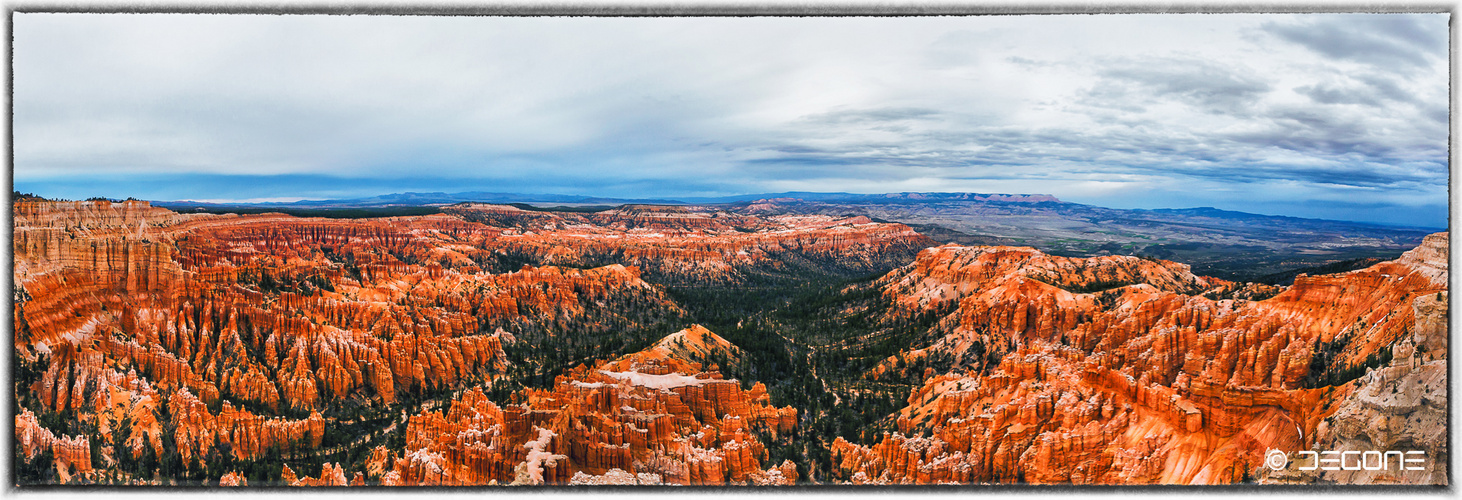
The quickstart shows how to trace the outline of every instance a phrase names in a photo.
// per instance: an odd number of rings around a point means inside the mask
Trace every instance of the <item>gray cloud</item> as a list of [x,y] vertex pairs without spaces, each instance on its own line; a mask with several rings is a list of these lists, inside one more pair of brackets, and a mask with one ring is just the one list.
[[[1153,58],[1149,59],[1120,61],[1106,66],[1097,72],[1101,77],[1128,83],[1132,93],[1145,93],[1155,97],[1168,97],[1180,100],[1208,112],[1241,114],[1261,95],[1269,91],[1270,86],[1246,68],[1239,66],[1224,67],[1210,62],[1194,59]],[[1107,94],[1101,97],[1121,99],[1131,95],[1124,92]]]
[[1326,57],[1360,62],[1386,68],[1405,69],[1425,66],[1446,55],[1446,20],[1435,16],[1391,14],[1387,15],[1364,15],[1328,16],[1308,22],[1296,23],[1265,23],[1263,29],[1285,40],[1299,44]]
[[1413,93],[1402,88],[1395,78],[1375,73],[1364,73],[1353,76],[1356,80],[1366,85],[1370,91],[1374,92],[1380,97],[1387,100],[1425,106],[1425,103],[1420,102]]
[[1298,93],[1304,94],[1317,103],[1324,104],[1357,104],[1369,106],[1382,106],[1382,99],[1371,89],[1356,87],[1341,87],[1321,84],[1297,87],[1293,89]]
[[858,123],[880,123],[897,121],[934,118],[939,115],[939,111],[927,108],[905,107],[899,108],[885,107],[881,108],[858,110],[842,110],[816,114],[805,117],[808,122],[824,125],[834,125]]

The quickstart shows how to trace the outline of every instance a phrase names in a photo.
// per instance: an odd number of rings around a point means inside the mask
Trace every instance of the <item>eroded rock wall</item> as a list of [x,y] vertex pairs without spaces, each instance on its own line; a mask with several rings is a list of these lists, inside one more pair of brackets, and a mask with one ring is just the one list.
[[[1428,342],[1434,355],[1443,355],[1444,317],[1446,237],[1434,236],[1398,260],[1338,275],[1299,277],[1293,286],[1266,300],[1214,299],[1203,296],[1226,283],[1186,275],[1186,266],[1127,258],[1062,259],[1043,256],[1029,249],[943,247],[922,252],[917,262],[879,281],[899,311],[937,308],[939,303],[957,304],[958,328],[933,346],[899,355],[916,357],[931,349],[962,350],[977,343],[1006,350],[995,368],[933,376],[912,394],[898,418],[898,431],[870,447],[840,441],[834,448],[835,459],[847,480],[874,483],[990,482],[1134,484],[1159,483],[1207,484],[1255,481],[1266,450],[1305,450],[1337,435],[1369,437],[1371,445],[1410,443],[1437,452],[1439,389],[1446,385],[1408,345]],[[1402,352],[1419,368],[1385,368],[1350,382],[1330,386],[1322,375],[1360,369],[1384,354]],[[1394,480],[1427,484],[1445,483],[1445,472],[1432,471]],[[1329,364],[1312,366],[1323,349]],[[1333,481],[1373,482],[1358,475]],[[1116,286],[1092,292],[1091,282]],[[1401,392],[1398,383],[1423,384]],[[1394,400],[1377,396],[1395,390]]]

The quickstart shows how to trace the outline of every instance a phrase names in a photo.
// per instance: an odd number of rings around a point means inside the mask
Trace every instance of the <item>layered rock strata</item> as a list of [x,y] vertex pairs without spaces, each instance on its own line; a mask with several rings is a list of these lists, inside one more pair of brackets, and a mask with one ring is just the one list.
[[[523,394],[524,404],[500,407],[475,388],[465,393],[445,412],[424,412],[409,418],[406,448],[383,479],[383,484],[408,485],[558,484],[790,484],[797,480],[796,469],[790,462],[763,470],[766,453],[761,438],[789,432],[796,426],[796,409],[771,407],[765,387],[759,383],[744,391],[739,381],[721,379],[718,373],[702,373],[700,364],[657,353],[673,341],[593,367],[581,366],[556,379],[552,390],[530,390]],[[698,325],[666,338],[677,340],[693,339],[692,349],[735,349],[729,343]]]
[[[1423,368],[1407,380],[1424,385],[1393,403],[1380,403],[1365,380],[1400,381],[1402,369],[1382,369],[1358,381],[1329,386],[1327,375],[1353,372],[1389,352],[1406,350],[1403,340],[1440,328],[1435,305],[1446,291],[1446,235],[1440,233],[1395,261],[1337,275],[1298,277],[1294,286],[1265,301],[1205,299],[1202,293],[1227,284],[1187,274],[1185,265],[1123,258],[1065,259],[1044,256],[1030,249],[944,247],[922,251],[917,262],[883,279],[884,292],[903,310],[935,309],[941,301],[954,304],[958,327],[934,345],[902,356],[918,356],[933,348],[965,353],[974,345],[1003,354],[994,368],[965,361],[972,371],[933,376],[911,395],[898,417],[898,430],[870,448],[842,441],[834,445],[834,457],[847,480],[877,483],[998,482],[1135,484],[1158,483],[1205,484],[1253,481],[1267,450],[1302,450],[1335,434],[1336,423],[1385,445],[1403,441],[1435,446],[1431,440],[1386,432],[1414,415],[1422,423],[1435,421],[1435,388],[1445,385]],[[1389,404],[1398,424],[1362,420],[1361,406],[1374,411]],[[1434,484],[1444,474],[1430,471],[1407,479]],[[1437,424],[1419,425],[1423,433],[1435,435]]]
[[505,252],[537,258],[541,263],[581,265],[609,261],[636,266],[661,279],[678,282],[737,282],[754,273],[787,273],[817,269],[834,269],[857,275],[898,262],[934,242],[904,225],[879,223],[860,216],[783,215],[764,217],[695,207],[633,206],[590,214],[536,212],[505,205],[463,204],[443,209],[465,220],[506,227],[497,245]]
[[[1383,484],[1450,485],[1449,471],[1447,378],[1448,292],[1433,294],[1414,299],[1415,322],[1411,332],[1392,346],[1392,360],[1349,384],[1353,388],[1335,411],[1316,426],[1314,440],[1306,448],[1278,450],[1287,453],[1289,460],[1285,468],[1277,470],[1267,466],[1260,469],[1262,483],[1289,484]],[[1341,459],[1336,463],[1317,463],[1318,459]],[[1310,451],[1313,455],[1300,454],[1301,450]]]
[[[248,216],[173,213],[142,202],[25,202],[14,204],[14,343],[18,359],[36,371],[28,395],[48,411],[73,412],[98,422],[107,450],[124,450],[139,458],[146,446],[162,455],[162,427],[176,427],[177,452],[191,458],[227,443],[238,458],[259,457],[265,450],[317,445],[320,425],[332,425],[326,414],[343,406],[386,409],[406,395],[490,383],[513,366],[505,352],[519,326],[545,332],[639,328],[641,318],[676,317],[679,309],[641,275],[733,282],[755,273],[786,272],[821,266],[847,271],[882,266],[927,244],[925,239],[904,226],[859,218],[811,216],[762,217],[702,209],[633,206],[591,215],[527,212],[501,207],[462,206],[442,215],[352,220],[298,218],[275,214]],[[113,436],[110,428],[125,415],[134,424],[129,436]],[[645,358],[651,362],[680,348],[670,346]],[[737,355],[733,350],[715,350],[716,356]],[[172,422],[156,421],[165,412]]]
[[86,474],[92,471],[92,457],[89,441],[86,436],[57,436],[49,430],[41,426],[35,415],[28,410],[24,409],[15,418],[17,460],[31,460],[46,451],[50,451],[61,482],[66,483],[72,474]]

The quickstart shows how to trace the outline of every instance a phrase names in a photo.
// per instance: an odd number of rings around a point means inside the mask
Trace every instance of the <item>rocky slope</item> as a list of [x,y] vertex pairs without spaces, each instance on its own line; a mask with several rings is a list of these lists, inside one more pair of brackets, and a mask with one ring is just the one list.
[[[869,448],[842,441],[834,445],[835,459],[849,481],[882,483],[993,482],[1142,484],[1149,483],[1212,484],[1253,480],[1267,449],[1298,450],[1328,438],[1346,423],[1345,436],[1358,429],[1382,429],[1377,441],[1436,444],[1434,440],[1385,433],[1389,423],[1365,420],[1356,404],[1376,411],[1375,390],[1344,378],[1396,348],[1398,342],[1437,324],[1435,298],[1446,291],[1446,234],[1437,234],[1400,259],[1340,275],[1298,277],[1294,286],[1265,301],[1206,298],[1225,283],[1189,275],[1184,265],[1119,258],[1069,259],[1046,257],[1030,249],[941,247],[920,253],[918,261],[880,281],[898,312],[952,303],[958,326],[928,349],[998,353],[998,366],[964,360],[965,370],[928,378],[897,417],[899,430]],[[1434,422],[1436,389],[1411,391],[1391,414]],[[1421,369],[1414,378],[1441,388],[1437,376]],[[1405,478],[1434,485],[1444,472]],[[1395,381],[1401,376],[1382,370],[1368,377]],[[1416,431],[1434,435],[1438,426],[1432,422]]]
[[[648,276],[686,281],[731,283],[751,275],[823,268],[829,272],[864,272],[916,251],[927,241],[904,226],[853,218],[798,216],[763,218],[709,210],[635,206],[589,215],[530,212],[501,207],[462,206],[445,215],[353,220],[173,213],[142,202],[25,202],[14,204],[14,345],[20,366],[17,396],[27,408],[84,423],[106,441],[95,463],[115,463],[122,453],[140,461],[146,448],[187,461],[225,446],[237,460],[255,459],[272,450],[320,446],[320,432],[360,414],[383,414],[405,398],[493,383],[527,361],[540,368],[543,359],[621,348],[625,333],[653,328],[684,314]],[[693,328],[645,357],[644,362],[736,357],[734,346],[701,344],[707,333]],[[511,359],[505,351],[523,340],[531,360]],[[113,435],[111,427],[126,416],[129,435]],[[682,352],[688,339],[696,352]]]
[[[664,355],[664,341],[649,350],[591,367],[583,365],[558,378],[551,390],[532,390],[520,395],[523,403],[500,407],[475,388],[460,395],[446,412],[424,412],[409,419],[406,449],[381,453],[395,458],[380,480],[385,485],[580,484],[789,484],[796,480],[796,468],[789,463],[763,470],[765,451],[762,439],[791,431],[796,425],[796,409],[770,407],[765,387],[758,383],[746,391],[737,380],[723,380],[719,374],[702,372],[702,365]],[[734,348],[714,334],[697,326],[666,338],[672,342],[691,337],[705,345]]]
[[[1064,258],[1021,247],[937,247],[907,227],[857,216],[801,215],[642,205],[592,213],[530,211],[512,206],[459,204],[432,216],[350,220],[172,213],[141,202],[23,202],[14,204],[16,461],[28,476],[63,482],[172,483],[270,486],[558,484],[789,484],[826,470],[771,457],[828,444],[836,471],[817,480],[862,483],[1375,483],[1446,484],[1447,234],[1432,235],[1399,259],[1340,274],[1298,277],[1286,288],[1197,276],[1184,264],[1125,256]],[[755,355],[825,351],[783,336],[794,315],[761,315],[724,332],[744,349],[700,325],[691,322],[668,288],[759,285],[785,278],[852,277],[911,261],[863,288],[877,298],[858,301],[870,325],[927,324],[927,332],[869,358],[854,376],[794,372],[835,395],[814,394],[833,411],[774,406],[765,384],[739,378]],[[1272,471],[1262,467],[1267,451],[1380,449],[1424,450],[1427,467],[1418,471]],[[860,389],[891,386],[886,378],[917,383],[880,435],[834,440],[828,416]],[[847,342],[868,341],[853,327]]]
[[[715,361],[736,362],[744,355],[739,348],[699,324],[692,326],[662,338],[648,349],[622,357],[617,363],[644,364],[667,363],[670,359],[691,363],[714,364]],[[708,371],[716,371],[715,367],[708,367]]]
[[850,275],[865,274],[905,259],[933,242],[902,224],[877,223],[863,216],[783,215],[764,217],[696,207],[668,206],[631,206],[590,214],[529,211],[506,205],[463,204],[443,208],[445,212],[466,220],[507,228],[496,244],[504,252],[553,265],[588,265],[610,261],[636,266],[658,279],[679,283],[734,283],[756,275],[831,270]]
[[[1281,470],[1264,469],[1262,483],[1292,484],[1449,484],[1448,413],[1447,343],[1448,292],[1419,296],[1412,302],[1417,316],[1411,333],[1392,345],[1392,360],[1353,382],[1351,395],[1340,402],[1335,412],[1317,425],[1314,442],[1304,449],[1320,453],[1328,451],[1350,454],[1343,464],[1316,464],[1313,457],[1302,457],[1290,449],[1288,466]],[[1390,457],[1387,452],[1400,452],[1402,456]],[[1374,460],[1364,454],[1380,454]],[[1438,277],[1446,279],[1443,267]],[[1404,457],[1418,462],[1401,462]],[[1324,470],[1328,466],[1341,470]]]
[[41,465],[53,467],[58,473],[59,480],[64,483],[74,474],[84,474],[92,471],[92,464],[89,441],[85,436],[57,436],[48,429],[41,426],[35,415],[27,409],[21,409],[14,422],[16,435],[17,460],[32,461],[47,451],[51,452],[53,463]]
[[[16,231],[17,279],[16,350],[25,361],[45,366],[30,390],[43,406],[57,412],[101,413],[124,391],[127,399],[154,410],[166,399],[177,428],[175,439],[183,459],[228,441],[238,459],[257,457],[266,449],[299,440],[303,434],[280,419],[232,409],[228,401],[271,413],[286,410],[304,414],[352,397],[373,405],[390,405],[400,392],[449,387],[469,380],[490,379],[509,365],[502,346],[512,335],[482,331],[491,320],[551,318],[570,323],[608,300],[630,300],[674,308],[632,268],[614,265],[593,269],[528,268],[505,274],[470,273],[471,268],[444,270],[437,261],[406,265],[388,250],[433,254],[444,244],[411,236],[418,230],[437,238],[467,224],[445,217],[388,224],[377,221],[317,221],[278,217],[181,217],[132,202],[118,205],[92,202],[63,204],[60,209],[19,208]],[[116,438],[136,442],[149,430],[134,425],[132,436]],[[349,271],[322,253],[347,256]],[[314,443],[319,444],[319,415],[313,415]],[[75,217],[60,217],[57,210],[83,213]],[[223,410],[203,408],[224,401]]]

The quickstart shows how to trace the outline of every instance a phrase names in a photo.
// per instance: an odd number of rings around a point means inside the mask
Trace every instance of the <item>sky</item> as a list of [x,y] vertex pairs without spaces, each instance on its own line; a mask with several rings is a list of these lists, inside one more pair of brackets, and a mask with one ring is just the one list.
[[14,189],[74,200],[94,196],[164,200],[263,201],[352,198],[407,191],[554,193],[631,198],[673,198],[795,191],[874,193],[913,191],[1051,194],[1068,201],[1118,208],[1212,207],[1258,213],[1436,227],[1447,227],[1448,141],[1448,16],[1444,14],[1252,14],[1086,15],[829,18],[629,18],[330,16],[14,13]]

